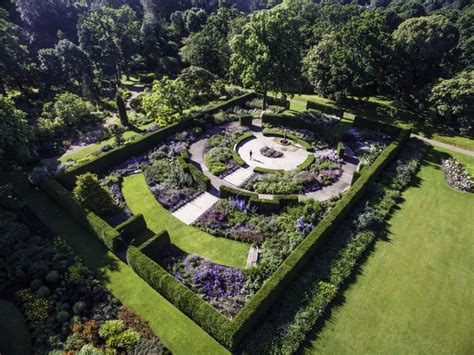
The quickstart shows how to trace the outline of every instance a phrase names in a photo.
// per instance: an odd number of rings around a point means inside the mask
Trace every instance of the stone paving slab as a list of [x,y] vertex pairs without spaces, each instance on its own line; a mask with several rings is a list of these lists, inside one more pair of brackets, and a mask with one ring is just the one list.
[[187,225],[191,224],[195,221],[205,212],[215,204],[219,199],[219,198],[207,192],[204,193],[182,207],[173,213],[173,216],[177,218]]
[[239,168],[234,172],[224,178],[223,180],[229,183],[238,187],[244,183],[253,173],[253,169],[249,168]]

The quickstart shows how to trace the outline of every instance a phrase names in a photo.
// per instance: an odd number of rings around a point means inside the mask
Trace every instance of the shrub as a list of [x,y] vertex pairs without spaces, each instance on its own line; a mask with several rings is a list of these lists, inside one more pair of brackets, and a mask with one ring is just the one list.
[[125,104],[123,99],[119,92],[117,92],[116,99],[117,110],[118,110],[120,121],[123,126],[128,126],[129,124],[129,122]]
[[345,147],[343,143],[341,142],[339,142],[337,146],[337,153],[339,157],[343,158],[345,154]]
[[252,124],[253,116],[251,115],[243,115],[239,116],[239,122],[241,126],[251,126]]
[[305,161],[303,163],[299,164],[297,168],[300,170],[306,170],[310,168],[315,162],[316,159],[314,155],[313,154],[309,154]]
[[115,208],[112,197],[109,191],[102,187],[96,174],[86,173],[77,177],[76,185],[73,191],[75,198],[80,202],[82,206],[98,214],[107,214],[113,212]]

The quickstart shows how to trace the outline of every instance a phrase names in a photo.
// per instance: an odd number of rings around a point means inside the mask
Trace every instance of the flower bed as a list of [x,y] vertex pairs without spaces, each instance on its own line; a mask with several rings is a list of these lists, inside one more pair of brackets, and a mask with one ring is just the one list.
[[168,272],[195,292],[200,295],[213,306],[226,316],[232,318],[238,312],[245,302],[245,297],[242,291],[245,279],[241,270],[222,266],[211,262],[193,254],[187,254],[173,246],[169,246],[161,255],[159,262]]
[[220,132],[211,136],[206,143],[204,158],[204,163],[212,174],[222,178],[228,175],[239,168],[239,166],[236,162],[232,153],[233,149],[233,145],[237,138],[250,130],[246,127],[235,127],[233,128],[225,128]]
[[310,121],[315,123],[321,126],[326,128],[330,128],[337,124],[341,120],[340,117],[339,117],[335,115],[331,115],[316,111],[312,110],[313,111],[305,111],[300,113],[299,116],[302,119]]
[[321,137],[317,134],[312,131],[305,129],[301,129],[289,128],[284,126],[272,125],[267,123],[263,123],[264,130],[270,131],[274,131],[285,132],[289,135],[294,136],[304,141],[309,143],[315,150],[320,149],[318,150],[330,148],[329,147],[328,143]]
[[[24,315],[30,331],[34,354],[61,353],[138,353],[144,352],[158,354],[169,353],[150,328],[147,322],[123,306],[94,276],[59,238],[52,238],[45,226],[31,213],[23,208],[9,212],[0,208],[1,231],[4,238],[0,238],[0,258],[2,262],[2,272],[0,272],[0,291],[2,297],[10,300],[18,305]],[[8,192],[7,196],[1,196],[4,203],[14,195]]]
[[337,181],[342,174],[342,166],[344,162],[335,151],[331,150],[317,156],[315,162],[308,167],[305,171],[289,171],[291,172],[278,171],[266,173],[256,173],[244,183],[243,188],[262,194],[295,194],[306,193],[316,191]]
[[[173,211],[179,208],[190,200],[194,198],[202,192],[195,182],[190,172],[179,161],[181,156],[200,133],[200,129],[196,129],[190,132],[185,131],[168,138],[166,142],[148,151],[142,155],[130,158],[122,164],[111,169],[106,180],[111,181],[119,180],[124,177],[136,173],[143,172],[151,191],[159,203],[169,210]],[[121,191],[115,183],[111,189],[114,193],[114,198],[120,200]]]
[[360,161],[361,165],[368,165],[372,164],[380,153],[393,141],[393,137],[385,134],[366,129],[358,128],[353,127],[346,132],[343,139],[353,151]]
[[237,198],[232,198],[221,200],[205,213],[193,225],[213,235],[250,243],[259,247],[261,251],[258,266],[245,271],[246,279],[242,292],[247,299],[259,289],[266,278],[268,278],[284,259],[318,223],[330,209],[334,202],[328,202],[322,203],[310,200],[283,209],[277,214],[263,214],[250,202]]
[[474,192],[474,182],[468,171],[464,167],[459,161],[454,158],[450,158],[442,160],[442,167],[447,183],[453,188],[460,191],[470,192]]

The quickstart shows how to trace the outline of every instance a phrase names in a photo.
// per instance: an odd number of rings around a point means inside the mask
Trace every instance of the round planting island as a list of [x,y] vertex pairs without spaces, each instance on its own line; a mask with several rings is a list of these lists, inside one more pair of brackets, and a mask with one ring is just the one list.
[[[253,168],[260,168],[272,170],[282,170],[289,171],[297,169],[308,157],[308,152],[302,146],[287,138],[289,144],[281,144],[281,137],[269,136],[264,136],[259,134],[238,144],[235,148],[240,157],[245,161],[247,165]],[[252,151],[252,157],[249,155]]]

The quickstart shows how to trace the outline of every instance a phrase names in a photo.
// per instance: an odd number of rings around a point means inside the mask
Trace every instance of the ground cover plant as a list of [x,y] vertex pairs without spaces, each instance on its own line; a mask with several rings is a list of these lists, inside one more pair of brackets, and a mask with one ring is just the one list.
[[230,127],[228,128],[224,128],[218,133],[211,136],[206,143],[206,151],[204,157],[204,161],[210,172],[215,175],[220,177],[224,177],[236,170],[239,166],[233,158],[232,150],[233,150],[234,143],[238,137],[249,130],[247,127]]
[[2,238],[1,242],[0,285],[0,295],[18,305],[25,318],[31,337],[33,354],[40,354],[55,352],[124,352],[137,353],[146,350],[161,354],[169,352],[152,332],[147,322],[122,305],[96,278],[64,242],[58,238],[53,238],[48,230],[16,198],[8,185],[2,185],[0,191],[2,195],[2,204],[0,209]]
[[371,130],[352,127],[345,134],[343,138],[344,142],[348,144],[349,146],[359,159],[361,165],[370,165],[377,157],[384,148],[391,142],[393,138],[386,134],[376,132]]
[[272,353],[277,352],[292,353],[296,352],[308,333],[320,317],[324,314],[325,310],[343,287],[343,283],[351,274],[354,267],[360,258],[375,239],[383,236],[385,232],[383,223],[399,199],[402,191],[406,188],[414,176],[426,149],[421,143],[412,142],[402,151],[395,162],[390,165],[369,191],[367,197],[360,202],[357,207],[341,224],[334,234],[331,243],[327,243],[321,246],[313,263],[307,266],[299,278],[295,281],[272,307],[266,318],[259,326],[256,335],[243,343],[243,353]]

